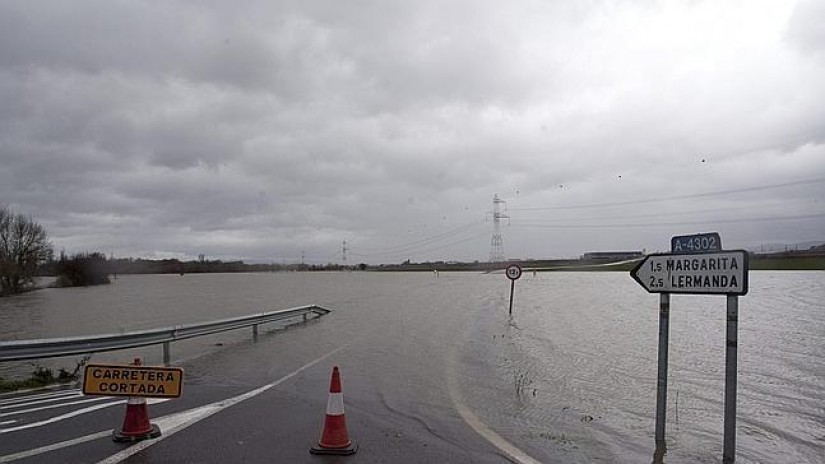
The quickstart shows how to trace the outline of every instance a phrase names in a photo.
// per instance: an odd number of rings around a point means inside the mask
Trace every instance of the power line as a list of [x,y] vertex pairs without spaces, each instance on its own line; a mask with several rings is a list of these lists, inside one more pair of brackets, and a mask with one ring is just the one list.
[[[398,245],[386,247],[373,248],[369,247],[355,247],[356,250],[366,252],[372,255],[387,255],[405,253],[411,251],[415,251],[420,247],[446,239],[449,239],[458,234],[481,225],[477,222],[464,224],[434,235]],[[350,243],[350,249],[353,249],[352,245]]]
[[[485,232],[456,240],[452,240],[461,235],[466,234],[470,230],[464,226],[461,234],[453,234],[450,236],[444,236],[444,234],[439,234],[437,239],[424,243],[419,243],[413,246],[406,246],[389,251],[377,252],[372,252],[366,251],[363,253],[350,253],[363,257],[372,257],[396,255],[401,255],[413,253],[424,253],[439,249],[445,248],[451,246],[471,240],[487,233]],[[451,240],[446,243],[439,244],[437,243],[445,240]],[[355,248],[356,252],[361,251],[360,248]],[[469,224],[473,226],[477,226],[481,224]]]
[[777,184],[726,190],[699,193],[647,199],[616,202],[611,202],[573,205],[561,206],[561,205],[541,207],[532,207],[510,208],[511,211],[526,211],[559,210],[590,208],[595,208],[653,203],[674,200],[690,199],[747,192],[759,191],[792,186],[824,182],[825,177]]
[[719,208],[710,208],[670,211],[665,211],[657,210],[651,213],[639,214],[615,214],[610,216],[606,216],[602,214],[595,216],[577,216],[569,219],[584,220],[626,219],[632,219],[656,217],[671,216],[683,216],[716,212],[735,211],[740,213],[747,209],[759,209],[763,211],[769,207],[781,206],[783,210],[787,210],[789,206],[789,202],[785,201],[773,201],[774,205],[768,205],[764,202],[759,202],[750,204],[743,206],[735,206]]
[[473,240],[483,236],[487,235],[486,231],[480,233],[466,238],[427,249],[419,250],[418,253],[426,253],[446,248]]
[[623,228],[652,227],[675,226],[717,224],[738,223],[779,221],[809,219],[825,217],[825,213],[792,216],[728,219],[705,220],[699,221],[665,222],[643,223],[602,224],[555,224],[533,223],[519,223],[513,227],[538,228],[579,229],[600,229]]

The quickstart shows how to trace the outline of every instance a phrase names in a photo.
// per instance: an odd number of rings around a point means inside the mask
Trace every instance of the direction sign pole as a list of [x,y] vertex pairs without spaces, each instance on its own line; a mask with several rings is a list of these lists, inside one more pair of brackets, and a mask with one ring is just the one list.
[[735,459],[736,424],[737,373],[738,326],[738,295],[727,295],[727,326],[726,359],[725,393],[724,406],[724,432],[723,463],[728,464],[734,463]]
[[670,293],[660,293],[660,300],[659,340],[658,355],[657,398],[656,412],[655,437],[657,448],[664,445],[665,441],[666,414],[667,400],[667,382],[668,360],[669,328]]
[[667,380],[668,332],[670,301],[670,293],[713,295],[727,295],[726,369],[725,376],[723,464],[733,464],[735,460],[738,326],[738,296],[748,294],[749,253],[744,250],[734,250],[722,251],[719,233],[706,233],[687,236],[676,236],[671,239],[672,252],[648,255],[636,265],[630,273],[631,277],[650,293],[660,293],[660,317],[655,436],[657,449],[653,456],[663,456],[666,445],[665,441]]

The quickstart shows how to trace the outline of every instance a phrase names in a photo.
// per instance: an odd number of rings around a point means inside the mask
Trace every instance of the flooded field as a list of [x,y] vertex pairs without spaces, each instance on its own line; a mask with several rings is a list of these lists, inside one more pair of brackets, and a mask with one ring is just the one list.
[[[316,303],[336,311],[316,327],[307,327],[306,336],[334,330],[337,338],[350,340],[388,406],[387,414],[412,414],[435,429],[456,425],[443,417],[457,415],[498,447],[510,446],[541,462],[653,462],[658,320],[658,296],[645,293],[626,273],[527,273],[517,282],[513,317],[508,315],[509,281],[501,274],[451,273],[355,273],[224,274],[122,276],[109,286],[72,289],[49,289],[0,300],[0,340],[43,338],[126,331],[188,323]],[[750,293],[740,299],[737,462],[820,462],[825,448],[825,344],[825,274],[818,272],[750,272]],[[671,299],[669,391],[666,462],[720,462],[722,450],[725,336],[725,297],[673,295]],[[172,345],[174,362],[208,371],[210,355],[249,340],[249,331],[238,331]],[[28,372],[28,363],[0,365],[0,375],[7,377]],[[141,349],[148,363],[160,363],[160,347]],[[73,359],[52,360],[48,365],[72,367]],[[400,393],[396,387],[398,377],[405,378],[410,388]],[[95,360],[114,360],[123,354],[96,355]]]

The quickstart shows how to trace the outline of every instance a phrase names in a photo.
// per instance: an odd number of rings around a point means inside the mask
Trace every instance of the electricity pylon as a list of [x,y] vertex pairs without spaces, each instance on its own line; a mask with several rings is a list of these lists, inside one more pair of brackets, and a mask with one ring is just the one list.
[[491,239],[490,258],[490,262],[501,262],[505,260],[503,244],[500,228],[500,223],[502,218],[510,219],[510,216],[503,212],[501,212],[500,205],[504,204],[506,209],[506,201],[499,198],[496,193],[493,197],[493,208],[491,213],[493,220],[493,233]]

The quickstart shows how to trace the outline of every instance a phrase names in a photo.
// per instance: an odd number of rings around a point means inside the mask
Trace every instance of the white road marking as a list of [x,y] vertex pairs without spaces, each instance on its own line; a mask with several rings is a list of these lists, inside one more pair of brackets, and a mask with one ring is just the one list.
[[[449,393],[453,403],[458,413],[467,424],[482,437],[506,455],[507,457],[520,464],[541,464],[541,463],[499,435],[474,414],[471,409],[464,404],[462,396],[454,373],[456,369],[449,367],[446,374]],[[456,352],[454,347],[450,350],[449,361],[450,366],[455,365]]]
[[122,400],[120,401],[112,402],[88,407],[57,416],[41,421],[10,428],[0,429],[0,434],[8,433],[31,428],[43,426],[66,419],[104,408],[119,404],[126,402]]
[[17,422],[17,420],[9,420],[5,421],[0,421],[0,426],[5,425],[7,425],[12,424]]
[[32,395],[6,400],[0,400],[0,404],[3,408],[12,407],[20,407],[32,404],[37,404],[47,402],[60,401],[60,400],[78,396],[83,396],[81,392],[75,390],[58,394],[38,395]]
[[[232,406],[257,395],[288,380],[307,369],[347,347],[348,343],[310,362],[272,383],[238,396],[189,410],[164,416],[153,422],[163,430],[163,435],[157,439],[139,442],[123,451],[107,458],[99,463],[118,463],[159,441],[204,419],[228,407]],[[112,430],[107,430],[68,440],[0,457],[0,463],[10,462],[73,446],[98,439],[111,436]],[[115,402],[96,406],[96,408],[125,403],[125,399]],[[167,401],[167,399],[148,399],[149,404]],[[7,425],[16,421],[1,422],[0,425]],[[45,421],[39,425],[46,425],[47,421]]]
[[[0,429],[0,434],[8,433],[42,426],[91,412],[100,409],[120,404],[125,404],[125,399],[112,402],[91,406],[60,415],[41,421],[4,429]],[[153,404],[168,401],[168,399],[149,399],[146,403]]]
[[64,407],[68,406],[93,402],[104,400],[109,398],[105,397],[93,397],[95,398],[90,398],[76,401],[72,401],[64,403],[50,405],[27,409],[23,409],[5,413],[0,413],[0,417],[4,417],[39,411],[44,410]]
[[156,422],[164,434],[153,440],[142,441],[97,463],[98,464],[117,464],[147,448],[196,423],[222,410],[258,395],[288,380],[325,359],[342,350],[350,344],[347,344],[337,348],[318,358],[306,364],[276,381],[241,395],[213,403],[181,413],[167,416]]
[[48,452],[53,451],[72,446],[112,435],[112,430],[104,431],[49,445],[4,456],[0,456],[0,463],[4,463],[27,458]]
[[[4,463],[26,458],[72,446],[112,435],[113,430],[108,430],[95,433],[73,439],[68,440],[8,455],[0,456],[0,463]],[[167,399],[148,399],[146,403],[151,404],[161,403],[169,400]],[[125,399],[108,404],[112,405],[125,403]],[[7,425],[18,421],[8,421],[6,422],[0,422],[0,425]],[[164,417],[169,418],[176,415],[174,414]]]
[[0,393],[0,402],[9,401],[1,398],[9,398],[13,400],[24,396],[28,398],[46,397],[69,393],[76,393],[81,390],[77,388],[66,388],[52,389],[45,392],[41,387],[40,389],[26,390],[20,390],[3,393]]
[[540,464],[540,462],[515,446],[499,435],[491,429],[482,421],[466,406],[453,396],[453,401],[456,408],[462,418],[469,426],[490,443],[508,456],[508,457],[521,464]]

